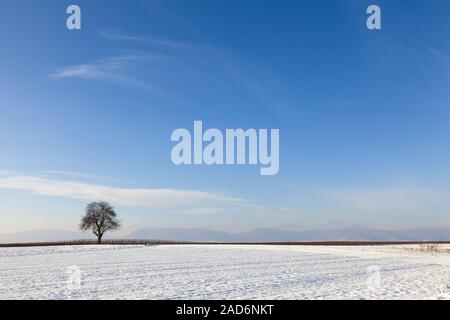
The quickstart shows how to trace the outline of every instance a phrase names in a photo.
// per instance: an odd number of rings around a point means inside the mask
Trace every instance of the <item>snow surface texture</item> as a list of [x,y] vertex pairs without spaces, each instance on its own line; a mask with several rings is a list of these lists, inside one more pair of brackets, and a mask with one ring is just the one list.
[[415,251],[419,246],[346,247],[300,246],[191,245],[166,245],[162,246],[90,246],[11,248],[0,248],[0,299],[450,299],[450,253],[431,253]]

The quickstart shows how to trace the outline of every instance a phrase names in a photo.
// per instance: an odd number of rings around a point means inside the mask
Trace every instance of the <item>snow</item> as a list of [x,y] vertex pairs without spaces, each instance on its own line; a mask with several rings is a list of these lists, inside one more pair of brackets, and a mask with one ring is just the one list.
[[8,248],[0,248],[0,299],[450,299],[450,253],[438,253],[420,252],[417,246],[364,246],[343,247],[309,246],[191,245],[166,245],[162,246],[87,246]]

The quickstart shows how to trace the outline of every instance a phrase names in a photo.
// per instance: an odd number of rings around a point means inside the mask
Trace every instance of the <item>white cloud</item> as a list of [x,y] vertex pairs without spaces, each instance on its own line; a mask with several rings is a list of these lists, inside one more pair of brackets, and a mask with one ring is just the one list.
[[36,195],[72,198],[77,199],[85,199],[89,201],[102,200],[108,201],[114,204],[152,208],[171,209],[179,212],[203,214],[207,214],[219,212],[225,208],[230,207],[243,207],[251,205],[248,202],[242,199],[220,194],[208,192],[191,190],[169,189],[142,189],[120,188],[90,184],[85,183],[50,179],[32,176],[22,175],[0,176],[0,188],[6,189],[26,191]]
[[331,197],[339,207],[368,213],[399,212],[416,212],[421,211],[425,212],[438,208],[445,208],[450,209],[450,194],[445,192],[425,188],[406,186],[388,187],[381,189],[366,189],[332,192]]
[[195,50],[201,48],[205,48],[209,46],[203,46],[195,43],[184,41],[178,41],[169,39],[161,38],[149,35],[132,35],[117,31],[101,31],[100,35],[107,39],[111,40],[124,41],[135,42],[154,47],[161,48],[177,49],[191,50]]
[[448,55],[443,52],[432,47],[427,47],[428,52],[435,56],[438,59],[448,67],[446,68],[450,68],[450,59]]
[[295,210],[291,208],[286,207],[283,207],[279,208],[280,211],[285,212],[295,212]]
[[187,93],[184,89],[184,83],[195,82],[202,95],[206,87],[212,86],[215,90],[223,89],[228,90],[230,85],[237,85],[245,90],[261,104],[272,112],[283,113],[290,116],[296,109],[285,100],[286,92],[282,80],[265,66],[249,61],[237,52],[210,44],[156,37],[152,35],[137,35],[129,34],[118,31],[102,31],[99,35],[108,40],[139,48],[129,54],[77,65],[67,66],[56,70],[50,76],[55,79],[73,79],[92,80],[144,89],[174,103],[185,103],[186,99],[197,92],[191,88]]
[[176,212],[188,214],[199,215],[207,215],[219,213],[224,211],[224,209],[222,208],[218,208],[210,207],[212,208],[205,207],[203,208],[195,208],[183,210],[177,210]]
[[[96,181],[98,184],[101,180],[102,183],[125,183],[126,180],[114,178],[109,176],[97,175],[80,172],[71,171],[65,170],[42,170],[37,172],[41,177],[48,177],[52,179],[59,180],[74,179],[83,180],[84,182],[91,181]],[[8,175],[14,175],[10,171]],[[2,174],[1,169],[0,171],[0,177]],[[15,175],[20,175],[20,173],[16,173]]]
[[117,56],[85,64],[74,65],[61,68],[58,69],[50,75],[52,78],[57,79],[76,78],[90,80],[94,80],[117,83],[118,84],[130,85],[148,87],[154,87],[154,86],[146,82],[140,80],[132,76],[128,75],[128,70],[135,64],[147,61],[160,59],[158,56],[149,54],[130,54]]
[[375,186],[353,187],[349,186],[335,187],[316,186],[298,190],[298,198],[295,203],[289,202],[289,209],[294,209],[293,213],[285,208],[280,208],[279,213],[286,213],[287,219],[293,223],[301,224],[320,228],[325,227],[337,227],[337,224],[330,225],[329,221],[339,221],[342,226],[364,226],[374,228],[382,228],[393,229],[440,227],[446,228],[450,227],[450,189],[436,185],[421,185],[414,182],[404,181]]

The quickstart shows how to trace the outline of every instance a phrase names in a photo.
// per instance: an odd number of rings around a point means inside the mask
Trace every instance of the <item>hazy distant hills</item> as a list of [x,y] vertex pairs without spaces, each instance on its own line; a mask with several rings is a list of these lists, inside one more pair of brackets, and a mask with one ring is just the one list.
[[90,236],[84,233],[78,232],[61,230],[51,229],[42,229],[36,230],[25,231],[9,234],[0,234],[0,243],[9,243],[32,242],[36,242],[59,241],[65,241],[83,239],[89,238]]
[[215,231],[210,229],[204,228],[143,228],[135,231],[131,233],[127,236],[127,239],[150,239],[165,240],[188,241],[197,241],[218,242],[239,241],[236,234],[229,233],[221,231]]
[[347,240],[358,241],[398,241],[402,240],[406,241],[439,240],[450,240],[450,229],[416,229],[393,231],[359,228],[352,228],[329,230],[318,230],[290,231],[273,228],[261,228],[246,232],[240,233],[229,233],[221,231],[215,231],[204,228],[197,229],[155,228],[144,228],[135,231],[128,235],[127,239],[148,239],[171,240],[233,242],[259,242],[282,241],[343,241]]
[[[450,229],[420,229],[398,230],[382,230],[363,228],[352,228],[325,230],[315,230],[291,231],[273,228],[261,228],[239,233],[232,233],[204,228],[143,228],[134,231],[125,237],[127,239],[145,239],[187,241],[218,242],[266,242],[289,241],[407,241],[450,241]],[[34,242],[61,241],[84,239],[92,239],[95,237],[89,233],[85,233],[50,229],[38,230],[27,231],[11,234],[0,234],[0,243]],[[109,235],[108,238],[114,238]]]

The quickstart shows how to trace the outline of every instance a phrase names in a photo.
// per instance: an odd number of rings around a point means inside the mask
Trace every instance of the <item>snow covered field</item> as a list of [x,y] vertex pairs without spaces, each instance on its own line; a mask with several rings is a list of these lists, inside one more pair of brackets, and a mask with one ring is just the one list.
[[419,246],[348,247],[298,246],[167,245],[163,246],[86,246],[18,248],[0,248],[0,299],[450,299],[450,253],[435,254],[415,251]]

